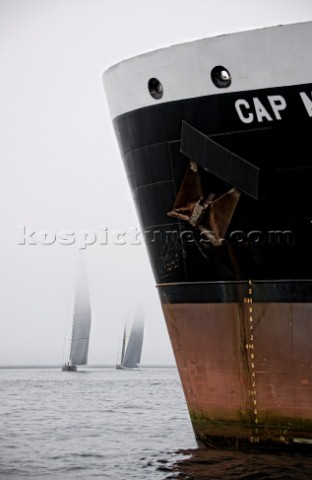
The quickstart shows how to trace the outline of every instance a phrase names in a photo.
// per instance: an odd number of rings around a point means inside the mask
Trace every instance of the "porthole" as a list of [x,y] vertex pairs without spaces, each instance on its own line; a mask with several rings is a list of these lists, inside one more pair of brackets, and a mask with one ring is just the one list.
[[225,67],[221,66],[217,66],[212,69],[211,74],[211,78],[215,86],[219,88],[228,88],[231,83],[231,76],[229,72]]
[[153,98],[158,100],[158,99],[162,98],[163,94],[163,87],[160,81],[156,78],[151,78],[148,82],[148,89],[150,94]]

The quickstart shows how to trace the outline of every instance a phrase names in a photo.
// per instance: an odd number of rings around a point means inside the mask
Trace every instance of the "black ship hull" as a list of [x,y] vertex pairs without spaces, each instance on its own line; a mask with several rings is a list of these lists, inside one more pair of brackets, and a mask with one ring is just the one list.
[[[257,88],[239,88],[239,76],[236,88],[203,95],[164,101],[130,109],[113,116],[115,130],[147,246],[180,376],[197,440],[207,446],[232,445],[291,445],[312,444],[312,351],[310,344],[312,329],[312,283],[310,250],[312,229],[310,190],[312,183],[312,162],[308,155],[312,122],[312,63],[304,64],[308,71],[303,81],[278,70],[274,53],[265,46],[262,51],[269,72],[267,81],[250,80],[250,86],[257,84]],[[256,34],[265,45],[270,36],[281,39],[278,27]],[[305,26],[304,38],[312,38],[311,26]],[[279,73],[279,81],[270,80],[274,67]],[[279,48],[287,54],[287,45]],[[300,38],[298,52],[303,44]]]

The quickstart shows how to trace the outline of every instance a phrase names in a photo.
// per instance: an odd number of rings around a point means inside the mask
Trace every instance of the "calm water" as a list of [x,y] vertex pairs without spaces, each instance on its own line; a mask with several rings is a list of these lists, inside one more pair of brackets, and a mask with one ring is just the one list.
[[279,479],[300,480],[312,478],[312,455],[279,455],[197,450],[176,368],[145,368],[137,372],[116,371],[112,368],[89,368],[77,373],[62,372],[58,369],[0,369],[0,479],[82,479],[87,480],[95,478],[117,480],[137,479],[154,480],[177,479],[181,480],[214,479],[230,480],[241,479]]

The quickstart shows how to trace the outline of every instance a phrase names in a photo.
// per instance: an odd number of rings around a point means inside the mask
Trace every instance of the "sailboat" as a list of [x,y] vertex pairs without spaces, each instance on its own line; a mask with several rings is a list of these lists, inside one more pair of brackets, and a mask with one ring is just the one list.
[[123,338],[121,357],[120,363],[116,365],[116,369],[129,370],[138,369],[140,365],[143,342],[144,332],[144,321],[143,316],[137,315],[134,319],[129,337],[127,342],[127,332],[126,325],[125,323]]
[[85,269],[81,266],[78,273],[75,294],[72,326],[70,350],[68,360],[62,367],[62,371],[77,371],[77,366],[82,365],[86,365],[88,362],[88,355],[91,324],[91,310],[89,296],[89,289]]

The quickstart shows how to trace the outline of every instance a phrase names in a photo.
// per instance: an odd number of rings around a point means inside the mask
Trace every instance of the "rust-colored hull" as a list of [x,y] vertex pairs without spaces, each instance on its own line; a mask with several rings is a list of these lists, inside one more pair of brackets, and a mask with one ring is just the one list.
[[197,440],[208,446],[258,444],[312,443],[312,361],[311,342],[312,332],[311,315],[312,305],[304,303],[225,303],[203,304],[180,304],[162,305],[193,426]]

